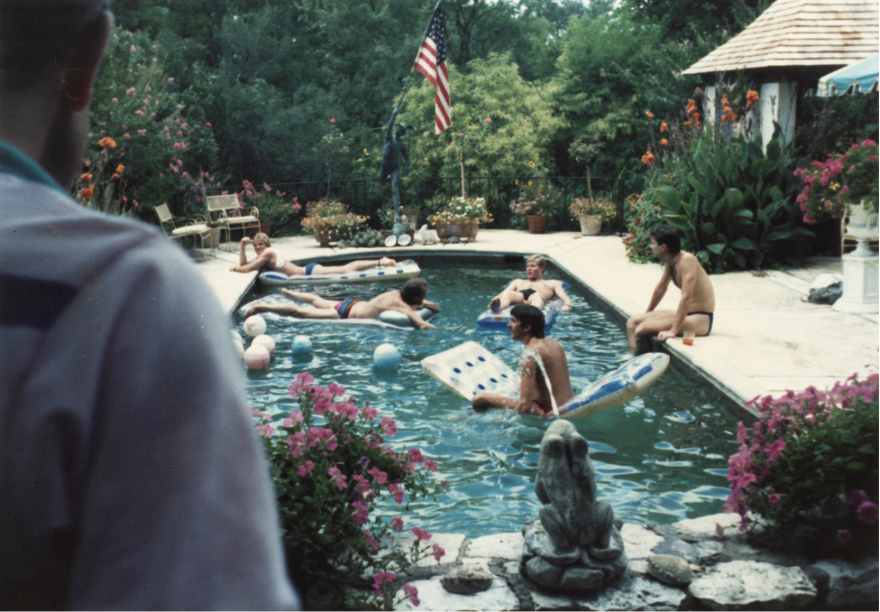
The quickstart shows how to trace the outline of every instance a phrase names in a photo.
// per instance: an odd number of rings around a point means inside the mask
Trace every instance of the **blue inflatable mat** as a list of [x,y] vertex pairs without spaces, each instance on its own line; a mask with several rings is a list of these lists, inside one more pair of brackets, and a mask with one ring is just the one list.
[[348,283],[369,282],[390,280],[399,281],[406,280],[416,277],[420,274],[420,268],[414,260],[406,260],[398,263],[396,267],[384,266],[378,266],[364,270],[343,274],[330,274],[294,275],[288,276],[278,271],[269,271],[260,273],[258,279],[264,284],[275,286],[306,285],[326,285],[340,283]]
[[[421,364],[428,374],[468,402],[480,392],[488,392],[514,398],[518,397],[520,385],[519,375],[486,348],[475,342],[468,342],[422,360]],[[619,406],[630,401],[651,387],[665,371],[669,363],[669,356],[662,353],[649,353],[632,359],[613,372],[583,389],[567,402],[558,408],[559,417],[566,419],[582,418],[599,411]]]

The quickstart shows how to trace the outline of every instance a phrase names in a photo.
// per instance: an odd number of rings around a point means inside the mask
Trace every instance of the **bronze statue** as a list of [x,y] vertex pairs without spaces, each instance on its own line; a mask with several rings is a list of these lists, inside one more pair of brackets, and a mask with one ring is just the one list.
[[380,184],[384,185],[390,180],[392,184],[395,221],[392,233],[399,237],[404,231],[399,212],[399,183],[401,171],[399,156],[402,155],[406,165],[404,176],[413,168],[409,158],[408,148],[404,140],[408,127],[403,123],[395,125],[395,120],[400,111],[399,105],[393,112],[387,125],[385,139],[383,147],[383,157],[379,180]]

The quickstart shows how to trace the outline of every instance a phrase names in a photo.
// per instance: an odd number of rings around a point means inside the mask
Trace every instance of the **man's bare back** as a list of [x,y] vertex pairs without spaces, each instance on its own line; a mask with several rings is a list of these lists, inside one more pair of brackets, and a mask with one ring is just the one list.
[[[541,407],[552,407],[551,394],[547,384],[548,379],[557,408],[567,402],[574,395],[570,381],[566,355],[560,344],[552,338],[532,338],[520,357],[521,379],[532,375],[532,368],[538,368],[534,373],[535,382],[534,392],[531,396],[531,400],[538,403]],[[535,358],[535,352],[539,355],[545,371],[542,371]],[[543,372],[546,371],[546,379]]]
[[672,282],[678,289],[682,290],[682,277],[690,273],[696,276],[692,299],[687,312],[715,312],[715,301],[714,290],[708,275],[695,256],[687,252],[681,252],[679,261],[674,264],[666,264],[663,271],[668,273]]

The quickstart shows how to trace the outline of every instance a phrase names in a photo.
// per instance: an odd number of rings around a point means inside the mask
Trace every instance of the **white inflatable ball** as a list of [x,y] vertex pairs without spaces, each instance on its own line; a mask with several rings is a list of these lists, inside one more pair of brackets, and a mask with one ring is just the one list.
[[252,342],[252,346],[256,345],[260,345],[266,348],[269,352],[270,356],[274,354],[276,346],[273,337],[263,334],[254,338]]
[[244,323],[244,330],[250,337],[255,337],[265,333],[267,327],[264,319],[259,315],[254,315],[247,318]]
[[299,356],[308,355],[312,350],[312,345],[308,336],[302,335],[296,335],[293,341],[292,350],[294,355]]
[[234,349],[236,354],[239,359],[243,358],[244,352],[244,344],[242,338],[236,331],[232,330],[231,331]]
[[244,352],[244,361],[248,368],[257,370],[265,368],[268,364],[270,360],[270,355],[268,350],[264,346],[258,345],[253,345]]
[[396,368],[400,360],[400,354],[397,348],[393,345],[389,343],[385,343],[376,348],[373,355],[373,360],[376,367],[383,369],[391,369]]

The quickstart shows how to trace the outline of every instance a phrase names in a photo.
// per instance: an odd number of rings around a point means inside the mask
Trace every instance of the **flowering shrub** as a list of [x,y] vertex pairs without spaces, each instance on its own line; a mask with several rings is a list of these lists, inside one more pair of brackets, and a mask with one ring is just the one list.
[[623,240],[629,260],[638,263],[645,263],[656,261],[650,249],[650,232],[653,228],[666,222],[662,214],[660,203],[656,196],[656,189],[647,190],[642,194],[626,197],[625,210],[626,223],[629,233]]
[[824,162],[814,161],[806,168],[797,168],[793,174],[802,178],[804,183],[803,191],[797,197],[805,223],[814,223],[828,218],[837,219],[842,217],[848,204],[857,204],[863,198],[868,198],[875,202],[878,194],[878,144],[870,139],[854,145],[844,154],[834,153]]
[[454,197],[448,205],[437,213],[429,216],[428,221],[434,226],[441,226],[451,224],[464,224],[475,221],[478,222],[489,223],[493,220],[487,209],[485,199],[481,197],[476,198],[458,197]]
[[[380,418],[376,408],[356,406],[351,398],[343,399],[346,390],[334,383],[322,388],[308,373],[300,373],[288,390],[298,405],[277,424],[270,424],[268,414],[253,410],[260,423],[257,429],[265,442],[277,496],[283,537],[293,578],[301,588],[314,585],[319,580],[329,580],[332,585],[322,584],[322,591],[356,598],[356,602],[333,602],[360,610],[366,607],[392,609],[394,590],[383,586],[396,581],[396,574],[421,558],[432,556],[439,562],[445,552],[439,545],[428,546],[431,535],[417,527],[409,529],[416,536],[409,550],[378,553],[380,545],[387,545],[392,532],[405,530],[404,518],[397,516],[388,521],[374,513],[376,501],[393,499],[396,504],[409,503],[436,493],[436,487],[429,484],[429,473],[438,471],[436,465],[415,447],[399,453],[386,445],[386,437],[395,436],[397,426],[391,417]],[[369,595],[353,595],[351,589],[337,588],[344,584],[370,589]],[[418,606],[418,591],[405,584],[405,596]]]
[[526,185],[520,188],[520,195],[510,206],[513,213],[518,216],[533,215],[545,215],[553,217],[559,214],[563,208],[565,203],[564,192],[559,188],[549,184],[535,184],[531,180]]
[[617,213],[616,205],[609,198],[574,198],[569,208],[569,210],[573,218],[578,219],[581,217],[591,215],[598,215],[602,217],[603,222],[616,217]]
[[367,221],[368,217],[348,213],[347,206],[337,201],[319,201],[306,204],[306,217],[302,222],[302,227],[305,231],[315,233],[324,233],[333,241],[348,239],[357,232],[359,226]]
[[765,519],[771,534],[783,534],[820,506],[843,509],[834,516],[834,524],[829,535],[843,545],[856,536],[866,536],[873,547],[877,540],[878,454],[878,374],[872,374],[863,382],[854,375],[825,393],[811,387],[800,393],[789,392],[778,400],[768,396],[749,402],[759,413],[758,421],[750,428],[739,422],[737,440],[741,445],[738,452],[729,458],[729,478],[732,492],[725,504],[726,511],[741,514],[741,531],[749,524],[749,511]]
[[296,197],[290,199],[286,197],[286,193],[279,190],[273,191],[270,185],[264,183],[262,192],[256,189],[250,181],[244,180],[242,182],[244,189],[238,193],[240,206],[255,206],[259,209],[260,221],[271,225],[273,236],[280,236],[295,219],[298,212],[302,210],[302,206]]

